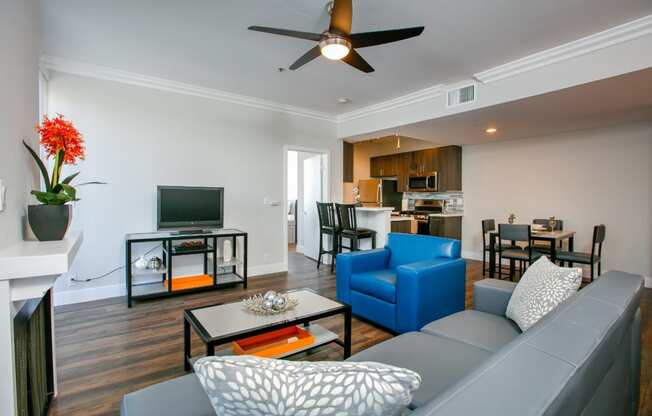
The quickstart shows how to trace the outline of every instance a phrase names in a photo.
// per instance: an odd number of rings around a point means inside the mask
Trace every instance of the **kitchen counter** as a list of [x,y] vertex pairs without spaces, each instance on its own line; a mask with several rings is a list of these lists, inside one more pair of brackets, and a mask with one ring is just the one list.
[[[388,232],[391,232],[391,213],[394,209],[390,207],[356,207],[357,226],[361,228],[367,228],[376,231],[376,248],[382,248],[386,244]],[[367,250],[372,248],[371,239],[363,239],[359,241],[361,251],[362,250]],[[348,241],[343,244],[348,245]]]
[[362,212],[390,212],[394,211],[394,208],[390,207],[356,207],[356,210]]
[[410,216],[392,216],[390,219],[391,222],[402,221],[412,221],[414,217]]
[[443,213],[429,214],[430,217],[463,217],[464,215],[463,213],[457,212],[455,213]]

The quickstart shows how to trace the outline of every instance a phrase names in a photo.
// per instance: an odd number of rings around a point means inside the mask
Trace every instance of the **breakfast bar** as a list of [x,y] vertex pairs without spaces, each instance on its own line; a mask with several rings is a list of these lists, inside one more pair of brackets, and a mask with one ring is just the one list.
[[[387,243],[387,236],[391,231],[391,213],[394,209],[391,207],[356,207],[357,226],[363,228],[367,228],[376,231],[376,248],[382,248]],[[371,242],[368,238],[364,240],[360,240],[360,250],[367,250],[372,248]]]

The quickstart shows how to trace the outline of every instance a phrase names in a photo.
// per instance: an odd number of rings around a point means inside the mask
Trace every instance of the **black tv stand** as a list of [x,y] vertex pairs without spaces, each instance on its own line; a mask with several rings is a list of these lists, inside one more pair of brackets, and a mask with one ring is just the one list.
[[188,229],[186,230],[182,230],[172,231],[171,234],[174,235],[187,235],[204,234],[210,230],[196,229]]
[[[133,300],[144,300],[217,289],[242,284],[243,289],[247,289],[248,233],[234,229],[207,229],[205,230],[182,230],[193,232],[189,234],[179,234],[179,231],[163,231],[148,233],[127,234],[125,238],[125,251],[127,302],[130,308]],[[139,243],[159,243],[161,247],[162,264],[160,269],[152,270],[138,270],[133,264],[132,247]],[[172,270],[173,259],[177,256],[188,256],[191,255],[202,255],[203,273],[189,276],[174,276]],[[225,239],[231,240],[232,258],[227,260],[218,255],[217,245]],[[182,248],[175,244],[184,240],[199,240],[203,240],[203,246]],[[150,275],[146,282],[134,284],[134,276]],[[238,246],[238,238],[242,244]]]

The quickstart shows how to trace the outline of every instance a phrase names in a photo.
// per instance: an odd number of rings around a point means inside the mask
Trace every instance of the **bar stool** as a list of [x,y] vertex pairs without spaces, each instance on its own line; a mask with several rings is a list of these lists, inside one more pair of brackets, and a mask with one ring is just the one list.
[[[319,237],[319,253],[317,263],[318,270],[321,263],[321,258],[323,254],[327,254],[331,256],[331,274],[334,269],[335,259],[338,252],[339,231],[335,219],[336,213],[332,203],[326,203],[316,202],[319,220],[319,228],[320,232]],[[325,250],[323,244],[324,235],[331,235],[331,250]]]
[[[359,239],[371,238],[372,244],[372,249],[376,249],[376,231],[365,228],[357,227],[356,204],[335,204],[339,226],[339,253],[343,247],[351,251],[359,251]],[[350,242],[350,246],[344,246],[342,242],[343,238],[347,238]]]

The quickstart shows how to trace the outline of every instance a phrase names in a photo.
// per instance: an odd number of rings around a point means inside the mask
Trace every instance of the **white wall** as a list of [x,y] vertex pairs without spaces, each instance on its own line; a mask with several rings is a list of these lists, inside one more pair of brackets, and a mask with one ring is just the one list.
[[[22,138],[35,146],[36,140],[34,126],[38,120],[38,60],[40,55],[39,4],[34,0],[3,0],[0,4],[0,94],[0,178],[4,181],[7,188],[7,207],[0,215],[0,248],[7,247],[22,239],[22,225],[26,205],[30,199],[29,190],[39,184],[33,164],[21,143]],[[0,375],[0,415],[16,415],[15,400],[13,330],[12,322],[16,311],[10,296],[9,281],[0,281]]]
[[[342,165],[341,141],[337,140],[334,125],[328,122],[217,101],[106,81],[54,73],[49,84],[49,112],[61,113],[75,122],[87,140],[87,160],[80,164],[80,180],[102,180],[108,182],[107,186],[86,187],[79,190],[82,201],[75,204],[73,228],[84,229],[84,242],[73,270],[80,279],[98,275],[124,263],[124,233],[155,230],[156,185],[224,186],[225,190],[225,226],[249,231],[249,253],[250,275],[282,271],[287,248],[284,241],[284,202],[277,206],[263,205],[263,198],[283,202],[283,145],[297,145],[332,150],[331,169],[333,183],[341,183]],[[55,299],[59,304],[124,294],[124,272],[120,271],[96,282],[69,288],[63,281],[57,288]],[[341,199],[341,188],[333,187],[333,199]]]
[[0,75],[0,179],[4,180],[7,191],[7,209],[0,213],[0,249],[22,239],[22,223],[27,203],[31,198],[28,193],[38,185],[38,178],[33,162],[21,143],[23,139],[35,147],[37,142],[34,127],[38,120],[38,60],[40,55],[39,32],[39,9],[37,1],[0,1],[0,54],[1,58]]
[[603,270],[620,270],[652,276],[652,140],[652,123],[638,123],[593,130],[588,130],[552,136],[468,146],[463,147],[463,186],[465,202],[465,215],[463,223],[463,250],[466,257],[482,258],[481,219],[495,218],[497,223],[505,222],[509,213],[515,213],[517,221],[530,222],[534,218],[546,218],[553,215],[564,220],[565,229],[576,230],[575,250],[590,250],[593,225],[603,223],[607,225]]

